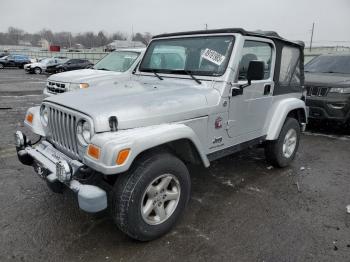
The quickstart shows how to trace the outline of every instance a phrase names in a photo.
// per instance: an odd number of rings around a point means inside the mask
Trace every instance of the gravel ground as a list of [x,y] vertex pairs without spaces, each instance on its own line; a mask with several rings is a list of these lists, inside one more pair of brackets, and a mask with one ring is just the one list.
[[79,210],[74,194],[68,191],[61,195],[52,193],[32,169],[19,163],[12,145],[13,133],[16,129],[24,130],[23,121],[26,108],[40,103],[42,98],[41,93],[47,76],[27,75],[21,69],[0,70],[0,118],[1,122],[0,137],[0,235],[0,261],[189,261],[350,261],[350,214],[346,214],[346,207],[350,202],[350,132],[348,127],[319,124],[314,125],[303,135],[299,151],[291,167],[283,169],[272,168],[266,163],[262,149],[251,149],[214,162],[209,169],[191,167],[192,183],[192,198],[184,216],[170,233],[160,239],[146,243],[141,243],[131,240],[120,232],[107,214],[90,215]]

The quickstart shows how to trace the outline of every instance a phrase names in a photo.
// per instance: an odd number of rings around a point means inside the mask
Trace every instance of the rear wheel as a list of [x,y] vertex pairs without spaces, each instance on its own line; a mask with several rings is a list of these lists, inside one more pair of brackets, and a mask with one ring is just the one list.
[[277,140],[270,141],[266,144],[265,151],[265,155],[267,160],[272,164],[277,167],[285,167],[289,165],[293,160],[297,151],[299,145],[300,135],[300,125],[298,121],[294,118],[287,118],[282,128],[279,136]]
[[116,223],[121,230],[132,238],[142,241],[147,241],[155,239],[167,233],[175,224],[187,205],[190,195],[190,179],[188,171],[185,165],[180,159],[169,153],[159,153],[146,156],[139,160],[131,171],[125,174],[117,180],[115,187],[112,193],[111,213]]

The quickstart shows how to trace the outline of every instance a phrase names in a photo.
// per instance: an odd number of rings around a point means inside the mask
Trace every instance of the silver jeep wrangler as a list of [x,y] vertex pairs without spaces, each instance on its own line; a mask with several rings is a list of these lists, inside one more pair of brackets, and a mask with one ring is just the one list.
[[32,166],[54,192],[60,192],[67,187],[76,192],[80,208],[88,212],[100,212],[108,207],[114,220],[120,229],[132,238],[144,241],[155,239],[169,231],[183,212],[190,198],[190,175],[186,166],[189,162],[209,167],[211,161],[228,155],[253,145],[265,146],[267,161],[278,167],[286,167],[294,158],[299,144],[300,134],[304,129],[308,119],[303,95],[303,43],[285,40],[273,32],[251,32],[240,29],[223,29],[158,35],[153,38],[131,80],[123,81],[96,89],[85,89],[45,99],[40,107],[33,107],[28,110],[24,124],[43,139],[33,144],[20,130],[15,133],[15,140],[19,160],[24,164]]

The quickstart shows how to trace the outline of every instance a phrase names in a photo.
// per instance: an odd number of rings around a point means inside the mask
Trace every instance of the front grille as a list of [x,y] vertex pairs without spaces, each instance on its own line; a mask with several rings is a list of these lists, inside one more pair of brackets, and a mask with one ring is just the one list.
[[58,108],[49,107],[49,127],[51,131],[51,141],[59,148],[65,151],[70,153],[73,158],[78,158],[78,148],[76,134],[76,126],[77,120],[76,116],[70,114],[57,109]]
[[307,94],[307,96],[317,96],[322,97],[327,96],[329,88],[327,87],[308,86],[306,86]]
[[54,93],[63,93],[67,91],[66,88],[66,84],[64,83],[55,82],[51,81],[48,81],[47,88],[49,92]]

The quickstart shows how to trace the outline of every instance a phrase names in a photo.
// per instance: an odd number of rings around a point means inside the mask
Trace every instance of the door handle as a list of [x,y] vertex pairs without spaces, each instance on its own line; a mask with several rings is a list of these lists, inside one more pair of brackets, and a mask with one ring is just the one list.
[[264,87],[264,95],[269,95],[271,90],[271,85],[270,84],[266,84]]

